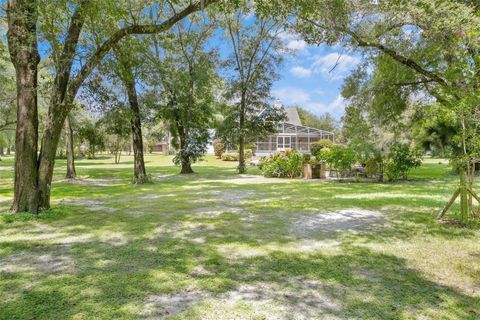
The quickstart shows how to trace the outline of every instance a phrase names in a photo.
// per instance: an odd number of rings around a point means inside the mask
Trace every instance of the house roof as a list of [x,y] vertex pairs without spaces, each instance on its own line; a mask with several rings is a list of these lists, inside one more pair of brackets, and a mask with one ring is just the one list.
[[285,108],[286,117],[287,117],[286,121],[285,122],[296,125],[302,125],[297,109],[298,108]]

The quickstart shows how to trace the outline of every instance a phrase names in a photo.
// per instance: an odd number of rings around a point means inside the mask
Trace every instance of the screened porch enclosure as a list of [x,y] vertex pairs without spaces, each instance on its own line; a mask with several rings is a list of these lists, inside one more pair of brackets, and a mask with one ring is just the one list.
[[265,155],[290,149],[296,150],[302,153],[306,153],[310,152],[310,144],[321,139],[328,139],[334,142],[334,134],[330,132],[304,126],[287,123],[283,123],[279,125],[277,134],[270,136],[264,141],[257,141],[256,144],[255,154],[260,155]]

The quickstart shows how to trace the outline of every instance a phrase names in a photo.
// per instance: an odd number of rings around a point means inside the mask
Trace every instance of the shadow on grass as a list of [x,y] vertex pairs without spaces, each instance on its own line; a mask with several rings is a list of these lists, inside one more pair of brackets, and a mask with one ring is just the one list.
[[[82,169],[80,174],[91,179],[114,179],[122,185],[78,185],[60,182],[53,186],[53,197],[57,200],[66,199],[59,216],[32,221],[14,221],[10,224],[0,224],[0,265],[9,270],[0,272],[0,319],[63,319],[74,318],[140,319],[147,300],[153,296],[167,297],[171,294],[199,290],[204,293],[196,303],[200,305],[197,311],[187,310],[186,318],[206,318],[201,305],[210,303],[217,309],[228,307],[233,294],[248,304],[257,302],[282,306],[282,310],[258,310],[271,318],[313,318],[322,315],[326,318],[389,319],[416,318],[479,319],[479,298],[429,280],[419,271],[409,267],[405,259],[354,246],[359,243],[406,241],[416,236],[433,236],[448,240],[475,239],[475,230],[435,224],[436,210],[444,204],[455,181],[448,177],[436,184],[426,181],[403,184],[308,183],[301,181],[252,185],[236,185],[228,182],[236,177],[235,169],[210,166],[196,166],[197,175],[180,176],[176,167],[156,166],[148,169],[156,181],[153,185],[130,185],[131,169],[121,168]],[[300,236],[291,231],[292,221],[299,216],[314,216],[350,208],[373,210],[384,214],[386,220],[368,228],[355,230],[355,234],[340,232],[318,232]],[[263,246],[277,248],[304,240],[337,242],[338,250],[329,254],[327,249],[305,252],[287,252],[277,249],[261,250],[255,255],[239,255],[235,248],[255,251]],[[159,318],[165,316],[161,309],[152,312]],[[1,186],[0,191],[10,192],[11,186]]]
[[[229,259],[208,245],[199,245],[191,242],[159,239],[153,241],[139,240],[120,246],[94,242],[75,245],[68,254],[75,260],[75,272],[38,277],[38,274],[7,273],[2,275],[3,289],[19,293],[0,303],[0,319],[66,319],[74,316],[131,319],[141,318],[146,299],[152,296],[161,296],[195,289],[204,292],[210,303],[219,308],[228,303],[231,296],[247,286],[253,287],[254,295],[239,296],[245,304],[262,302],[284,306],[282,312],[288,311],[284,319],[295,318],[329,317],[367,319],[399,319],[417,317],[437,317],[444,314],[451,319],[478,319],[480,315],[480,299],[465,295],[452,288],[441,286],[424,278],[419,272],[408,267],[405,260],[357,247],[345,247],[341,254],[333,255],[313,254],[309,255],[274,252],[262,257],[238,259]],[[256,310],[268,318],[284,317],[274,311]],[[201,276],[193,272],[199,265],[207,272]],[[206,303],[201,298],[197,303]]]

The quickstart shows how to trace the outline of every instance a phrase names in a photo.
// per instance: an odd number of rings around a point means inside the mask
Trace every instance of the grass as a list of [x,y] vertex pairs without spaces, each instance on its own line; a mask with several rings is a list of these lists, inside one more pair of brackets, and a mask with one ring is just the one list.
[[[409,182],[389,184],[359,183],[335,183],[316,181],[260,179],[258,169],[250,169],[249,176],[239,178],[235,173],[235,163],[220,162],[212,158],[195,166],[196,175],[180,176],[168,156],[147,155],[147,167],[155,183],[144,185],[131,185],[132,157],[124,157],[121,164],[115,166],[111,158],[77,161],[78,182],[64,181],[65,163],[58,160],[52,195],[53,208],[36,218],[26,214],[12,215],[6,212],[0,215],[0,319],[156,319],[160,318],[189,319],[480,319],[480,227],[474,223],[465,228],[436,222],[435,217],[453,191],[457,182],[447,164],[431,159],[413,172]],[[0,210],[7,211],[12,196],[12,159],[6,158],[0,164]],[[341,212],[371,212],[375,218],[361,215],[345,222]]]

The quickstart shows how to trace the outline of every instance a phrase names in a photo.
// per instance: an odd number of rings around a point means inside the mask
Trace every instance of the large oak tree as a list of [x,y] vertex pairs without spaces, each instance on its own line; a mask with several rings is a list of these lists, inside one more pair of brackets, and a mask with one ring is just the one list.
[[[99,1],[81,0],[73,1],[57,0],[51,1],[29,0],[7,0],[8,39],[10,56],[16,70],[17,86],[17,123],[14,200],[11,209],[16,212],[26,211],[37,213],[40,209],[49,208],[51,187],[55,155],[64,122],[83,83],[107,53],[125,37],[136,34],[145,35],[163,32],[190,14],[219,1],[215,0],[183,1],[173,1],[175,9],[167,5],[170,1],[161,1],[133,2],[135,6],[119,1]],[[39,35],[49,44],[54,65],[54,79],[44,133],[39,153],[38,146],[37,74],[40,57],[38,50]],[[145,5],[156,6],[156,10],[166,11],[170,17],[158,22],[135,19],[145,13]],[[137,9],[132,15],[131,8]]]

